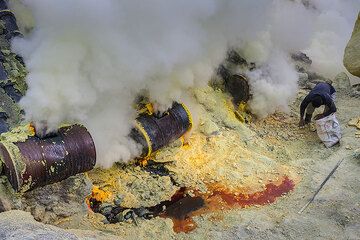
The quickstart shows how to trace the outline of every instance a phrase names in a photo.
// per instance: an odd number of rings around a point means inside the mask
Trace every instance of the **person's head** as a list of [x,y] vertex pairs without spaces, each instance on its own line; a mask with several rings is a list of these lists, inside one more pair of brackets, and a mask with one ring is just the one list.
[[312,100],[311,102],[313,106],[313,107],[317,108],[321,106],[322,104],[323,106],[323,101],[321,97],[318,95],[316,95]]

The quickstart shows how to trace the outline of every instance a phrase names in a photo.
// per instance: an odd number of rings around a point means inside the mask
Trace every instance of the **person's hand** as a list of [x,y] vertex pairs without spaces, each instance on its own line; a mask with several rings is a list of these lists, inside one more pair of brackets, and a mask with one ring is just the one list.
[[299,127],[302,128],[305,126],[305,120],[303,119],[302,118],[299,122]]
[[314,118],[314,120],[318,120],[324,117],[324,115],[322,114],[317,114]]

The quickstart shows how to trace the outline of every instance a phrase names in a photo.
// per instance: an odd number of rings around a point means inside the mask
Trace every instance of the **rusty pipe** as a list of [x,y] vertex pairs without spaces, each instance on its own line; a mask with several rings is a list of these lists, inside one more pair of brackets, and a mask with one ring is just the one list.
[[190,112],[187,107],[183,104],[178,103],[174,103],[172,107],[160,117],[154,115],[142,114],[136,119],[136,127],[131,130],[130,136],[134,141],[138,143],[142,146],[142,150],[141,157],[148,157],[152,153],[156,151],[182,136],[191,129],[192,125],[192,117]]
[[238,105],[242,102],[248,102],[250,98],[250,89],[249,84],[247,78],[243,75],[238,74],[234,74],[229,77],[229,78],[225,80],[225,88],[230,94],[233,98],[234,103]]
[[4,163],[4,171],[12,186],[17,191],[25,191],[49,184],[61,181],[73,175],[91,170],[95,166],[96,160],[96,152],[94,143],[92,137],[85,127],[78,125],[72,125],[72,126],[60,128],[57,135],[42,139],[35,137],[31,137],[23,142],[16,142],[11,145],[0,143],[0,157]]
[[[31,137],[23,142],[15,142],[9,145],[4,143],[0,143],[0,157],[4,164],[4,172],[13,187],[16,191],[26,191],[49,184],[61,181],[73,175],[91,170],[96,165],[96,154],[95,145],[91,136],[85,127],[78,125],[72,125],[72,126],[60,128],[56,134],[43,138],[35,137]],[[161,116],[142,114],[136,119],[136,126],[131,132],[130,136],[143,147],[141,156],[146,157],[175,140],[179,138],[192,128],[192,118],[190,113],[186,106],[175,102],[172,107],[165,113]]]

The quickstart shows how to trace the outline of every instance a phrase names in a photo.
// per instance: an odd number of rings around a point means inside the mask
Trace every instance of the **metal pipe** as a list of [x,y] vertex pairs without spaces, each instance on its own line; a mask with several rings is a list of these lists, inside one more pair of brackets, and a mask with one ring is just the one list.
[[226,90],[230,93],[233,98],[234,103],[238,105],[242,102],[248,102],[250,98],[250,89],[249,84],[246,77],[242,75],[238,74],[234,74],[229,77],[225,82],[225,86]]
[[[73,175],[91,170],[96,165],[96,154],[95,145],[91,136],[85,127],[78,125],[72,125],[72,126],[60,128],[56,135],[52,135],[44,138],[35,137],[30,137],[26,140],[12,143],[4,142],[0,142],[0,159],[4,164],[4,172],[15,190],[24,192],[42,186],[61,181]],[[142,114],[136,119],[136,126],[131,132],[130,136],[143,147],[141,156],[146,157],[175,140],[179,138],[192,128],[192,118],[190,113],[186,106],[175,102],[172,107],[165,113],[161,116]]]
[[4,164],[4,171],[12,186],[17,191],[25,191],[49,184],[61,181],[73,175],[91,170],[95,166],[96,160],[96,152],[94,143],[92,137],[85,127],[78,125],[72,125],[72,126],[60,128],[57,134],[54,136],[42,139],[35,137],[31,137],[23,142],[16,142],[11,145],[0,143],[0,157]]
[[148,157],[152,153],[156,151],[182,136],[191,129],[192,125],[192,120],[191,113],[184,104],[174,103],[172,107],[165,113],[160,117],[154,115],[142,114],[136,119],[136,127],[131,131],[130,136],[132,138],[143,147],[141,157]]
[[235,49],[230,49],[227,54],[227,57],[224,63],[220,65],[217,70],[217,74],[223,79],[224,83],[225,90],[233,97],[233,101],[237,106],[242,102],[248,102],[250,98],[250,87],[246,76],[237,73],[239,72],[243,72],[241,69],[245,68],[251,71],[254,67],[254,63],[248,63]]

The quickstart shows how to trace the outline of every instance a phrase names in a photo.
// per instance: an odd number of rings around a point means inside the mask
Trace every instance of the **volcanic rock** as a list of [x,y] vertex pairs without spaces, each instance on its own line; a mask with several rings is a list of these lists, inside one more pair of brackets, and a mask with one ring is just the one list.
[[312,61],[306,54],[301,52],[299,52],[291,54],[291,57],[295,64],[295,66],[298,72],[304,72],[308,71],[312,63]]
[[344,59],[344,65],[350,73],[356,76],[360,77],[360,15],[359,13],[358,18],[353,31],[352,36],[345,50]]
[[80,212],[87,213],[87,207],[84,200],[91,192],[92,185],[88,178],[87,178],[82,174],[76,175],[78,176],[71,177],[61,182],[45,186],[26,193],[24,195],[22,200],[23,204],[23,209],[29,210],[34,215],[35,219],[43,222],[48,223],[64,218],[68,217]]
[[0,239],[48,239],[68,239],[66,240],[79,239],[73,234],[69,233],[62,229],[36,222],[30,214],[26,212],[15,210],[6,212],[0,214]]
[[30,240],[34,239],[39,240],[67,240],[90,239],[97,239],[101,240],[110,239],[119,239],[115,236],[107,233],[102,233],[98,231],[80,230],[74,230],[72,229],[66,230],[50,225],[43,224],[38,222],[34,220],[30,213],[18,210],[12,210],[4,213],[0,213],[0,239],[5,240],[10,240],[14,239],[19,240]]
[[353,85],[351,91],[351,95],[349,96],[353,97],[360,98],[360,84],[357,84]]
[[220,129],[219,128],[217,125],[217,124],[210,120],[206,120],[203,125],[200,126],[200,131],[207,136],[216,135],[218,134]]
[[341,91],[348,90],[352,87],[351,86],[350,79],[349,78],[345,72],[341,72],[336,76],[334,80],[333,85],[336,89]]

